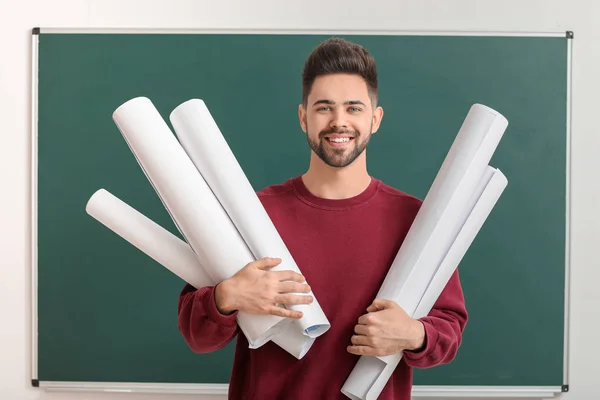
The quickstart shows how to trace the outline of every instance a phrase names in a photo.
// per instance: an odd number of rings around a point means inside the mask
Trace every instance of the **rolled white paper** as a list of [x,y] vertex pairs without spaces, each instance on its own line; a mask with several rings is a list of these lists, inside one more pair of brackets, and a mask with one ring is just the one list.
[[304,334],[298,327],[298,325],[292,323],[285,326],[283,330],[274,336],[271,341],[279,346],[296,358],[299,359],[303,358],[305,354],[309,351],[316,339]]
[[[301,273],[293,258],[276,229],[238,162],[203,101],[199,99],[192,99],[177,106],[169,116],[178,139],[228,214],[256,258],[271,257],[280,257],[283,261],[271,270],[291,270]],[[286,305],[286,307],[303,312],[303,317],[295,321],[306,335],[312,338],[320,336],[330,328],[330,324],[313,293],[314,301],[308,305]]]
[[[186,282],[197,288],[214,285],[218,283],[207,274],[189,245],[185,242],[106,190],[102,188],[93,194],[86,205],[86,212],[109,229]],[[302,334],[295,324],[287,324],[281,332],[271,338],[273,342],[300,360],[308,351],[315,340]]]
[[507,186],[508,181],[504,174],[498,169],[490,167],[487,169],[492,169],[492,175],[485,189],[462,227],[453,244],[446,255],[438,271],[429,285],[425,294],[418,305],[413,315],[414,318],[421,318],[427,316],[471,245]]
[[[377,296],[394,301],[406,290],[411,290],[411,298],[415,307],[433,274],[453,242],[470,210],[469,206],[464,205],[476,198],[472,195],[481,187],[481,180],[492,156],[507,126],[507,121],[502,115],[486,106],[475,104],[471,108],[433,182],[414,221],[391,266]],[[421,295],[417,295],[411,285],[418,282]],[[409,281],[410,274],[416,274],[413,280]]]
[[[386,291],[381,290],[379,296],[392,297],[409,315],[413,315],[429,284],[436,275],[448,250],[454,243],[456,237],[489,183],[494,173],[495,168],[487,167],[483,175],[475,186],[471,186],[466,190],[462,190],[464,194],[470,193],[470,198],[465,199],[465,195],[457,196],[452,199],[430,235],[424,252],[411,272],[401,284],[396,292],[392,292],[392,288],[388,286]],[[439,245],[439,250],[426,253],[427,250]],[[401,266],[400,257],[393,265]]]
[[[504,117],[493,109],[476,103],[470,109],[415,219],[390,268],[376,297],[394,301],[412,316],[443,261],[491,176],[488,164],[509,123]],[[369,358],[362,356],[353,371],[344,386],[342,392],[352,398],[365,399],[368,392],[368,398],[376,398],[389,378],[385,378],[387,361],[385,357]],[[366,363],[377,368],[364,370]],[[374,381],[381,385],[371,388]],[[362,372],[354,373],[360,365]]]
[[100,188],[89,198],[85,209],[87,213],[112,231],[186,282],[197,288],[207,286],[212,280],[208,274],[199,266],[197,257],[188,244],[106,190]]
[[[421,300],[411,316],[415,318],[421,318],[427,316],[453,274],[500,197],[507,185],[507,179],[501,171],[489,167],[486,176],[492,176],[462,227]],[[355,400],[370,400],[378,397],[401,360],[402,354],[389,355],[391,356],[378,357],[364,356],[360,358],[341,390],[348,398]]]
[[[244,241],[212,192],[151,101],[144,97],[138,97],[125,102],[113,112],[113,119],[118,127],[142,169],[178,228],[211,278],[216,281],[221,281],[230,277],[247,264],[255,259]],[[238,313],[240,327],[246,336],[252,348],[260,347],[281,330],[291,320],[271,315],[249,315],[245,313]]]

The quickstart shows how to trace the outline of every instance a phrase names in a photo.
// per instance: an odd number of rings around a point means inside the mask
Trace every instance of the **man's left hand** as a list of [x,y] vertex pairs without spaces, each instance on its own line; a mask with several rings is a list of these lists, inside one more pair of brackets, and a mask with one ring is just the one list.
[[376,299],[367,309],[367,314],[363,315],[358,319],[358,323],[355,327],[355,333],[351,338],[352,345],[348,347],[347,351],[352,354],[361,355],[383,356],[398,353],[404,350],[419,350],[425,343],[425,330],[423,324],[419,320],[411,318],[395,301]]

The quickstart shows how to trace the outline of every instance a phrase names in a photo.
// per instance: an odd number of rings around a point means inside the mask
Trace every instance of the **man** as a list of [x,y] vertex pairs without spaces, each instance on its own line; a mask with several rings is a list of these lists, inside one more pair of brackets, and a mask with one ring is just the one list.
[[[310,163],[306,173],[259,191],[258,196],[303,274],[270,271],[278,262],[277,255],[241,266],[238,273],[214,287],[194,288],[186,284],[179,299],[179,328],[191,349],[201,354],[222,348],[237,336],[236,350],[228,398],[250,400],[348,399],[339,391],[361,355],[385,355],[403,351],[403,359],[381,394],[381,400],[410,400],[413,368],[428,368],[452,361],[458,350],[467,318],[463,294],[456,271],[429,315],[418,320],[407,315],[395,302],[374,299],[421,205],[421,201],[387,185],[369,175],[366,164],[366,149],[372,134],[377,132],[383,116],[383,109],[377,105],[378,85],[375,61],[363,47],[333,37],[319,45],[307,59],[303,72],[302,103],[299,107],[299,120],[311,149]],[[330,330],[318,338],[305,356],[298,360],[271,342],[252,351],[236,323],[237,312],[272,314],[299,319],[301,313],[274,306],[278,304],[301,304],[310,300],[303,293],[310,287],[331,323]]]

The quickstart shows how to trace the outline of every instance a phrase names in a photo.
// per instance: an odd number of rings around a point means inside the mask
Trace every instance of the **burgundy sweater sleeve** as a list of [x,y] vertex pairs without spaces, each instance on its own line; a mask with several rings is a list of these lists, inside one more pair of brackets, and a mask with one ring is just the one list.
[[425,329],[425,345],[417,351],[403,351],[403,357],[407,365],[417,368],[429,368],[451,362],[455,357],[462,341],[462,334],[468,319],[468,315],[465,304],[463,291],[459,279],[458,270],[456,270],[428,315],[420,319]]
[[239,327],[236,320],[237,312],[228,315],[224,315],[220,313],[216,306],[214,294],[215,294],[215,286],[209,286],[196,289],[192,286],[186,283],[179,297],[178,306],[178,327],[189,347],[196,353],[205,353],[214,351],[222,348],[226,345],[237,335]]

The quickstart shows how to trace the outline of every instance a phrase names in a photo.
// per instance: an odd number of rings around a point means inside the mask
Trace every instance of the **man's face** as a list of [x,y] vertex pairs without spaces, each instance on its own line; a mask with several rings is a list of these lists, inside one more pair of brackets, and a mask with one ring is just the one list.
[[306,108],[301,105],[299,109],[299,116],[302,129],[307,135],[308,143],[315,154],[328,165],[334,167],[344,167],[350,164],[363,155],[372,134],[378,130],[383,113],[380,107],[373,109],[366,83],[360,76],[347,74],[332,74],[317,77],[314,82],[308,98]]

